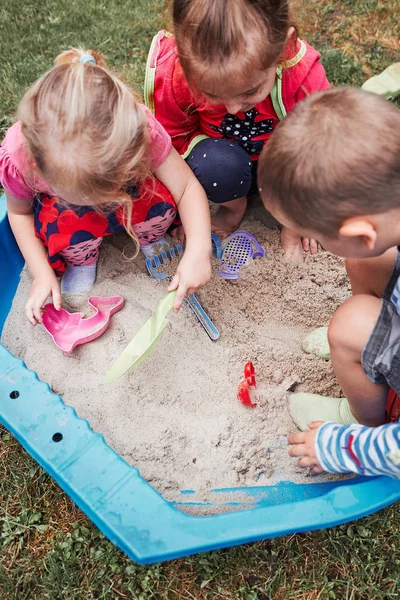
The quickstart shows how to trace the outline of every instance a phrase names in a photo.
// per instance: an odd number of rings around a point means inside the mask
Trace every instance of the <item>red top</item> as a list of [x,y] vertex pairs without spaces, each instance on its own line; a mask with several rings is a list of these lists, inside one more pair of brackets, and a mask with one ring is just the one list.
[[[204,135],[215,138],[223,137],[236,140],[249,154],[252,159],[257,160],[264,144],[269,138],[279,121],[272,99],[272,93],[247,113],[240,112],[235,115],[228,114],[224,105],[212,106],[204,98],[196,99],[190,89],[179,61],[174,37],[163,30],[154,37],[148,60],[145,89],[146,102],[157,118],[171,136],[174,147],[182,154],[186,153],[192,141],[196,143],[195,138],[200,135]],[[292,109],[296,103],[314,92],[330,88],[323,66],[319,62],[320,54],[305,42],[298,40],[294,50],[295,56],[285,57],[285,61],[281,63],[282,72],[281,79],[281,92],[278,96],[282,102],[281,117]]]

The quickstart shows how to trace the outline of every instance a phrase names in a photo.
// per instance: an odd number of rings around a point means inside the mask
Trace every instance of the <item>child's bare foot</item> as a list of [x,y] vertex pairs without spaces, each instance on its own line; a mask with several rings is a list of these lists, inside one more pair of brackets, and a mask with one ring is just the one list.
[[303,249],[301,237],[294,231],[286,227],[282,227],[281,234],[281,241],[282,247],[285,252],[285,258],[292,262],[303,262]]
[[216,212],[212,217],[211,226],[212,231],[214,232],[222,238],[225,238],[238,228],[241,222],[245,212],[247,204],[247,197],[243,197],[221,204]]
[[184,229],[182,225],[179,226],[171,231],[170,232],[171,237],[175,238],[176,239],[182,244],[184,243],[185,239],[185,234]]
[[302,262],[304,258],[303,251],[308,251],[312,254],[316,254],[318,251],[318,244],[315,239],[307,238],[302,238],[293,230],[286,227],[282,227],[281,234],[281,241],[282,247],[285,252],[286,259],[292,262]]
[[302,246],[304,251],[309,252],[312,254],[317,254],[319,250],[319,246],[317,240],[316,240],[312,238],[301,238]]

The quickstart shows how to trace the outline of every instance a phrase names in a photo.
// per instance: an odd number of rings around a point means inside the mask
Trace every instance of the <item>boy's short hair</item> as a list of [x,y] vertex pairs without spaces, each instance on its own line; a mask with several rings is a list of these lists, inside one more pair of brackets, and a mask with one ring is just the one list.
[[382,213],[400,207],[400,110],[393,104],[382,98],[359,89],[339,88],[314,94],[298,104],[277,128],[260,157],[258,176],[260,191],[264,200],[276,205],[295,225],[330,236],[336,236],[342,224],[346,219],[364,215]]

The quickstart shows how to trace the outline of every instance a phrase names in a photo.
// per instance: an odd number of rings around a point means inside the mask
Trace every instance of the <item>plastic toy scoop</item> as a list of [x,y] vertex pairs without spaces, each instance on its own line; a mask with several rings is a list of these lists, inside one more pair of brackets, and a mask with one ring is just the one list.
[[154,315],[147,321],[114,363],[106,375],[105,382],[114,382],[131,369],[136,366],[148,356],[157,344],[168,322],[165,317],[173,307],[175,302],[176,290],[169,292],[161,299],[156,308]]
[[247,231],[239,230],[229,236],[222,244],[222,255],[220,261],[220,265],[216,272],[223,278],[229,280],[235,280],[239,278],[239,273],[241,269],[254,259],[258,258],[265,257],[266,253],[255,237]]
[[64,309],[57,311],[52,303],[46,304],[43,316],[43,325],[52,338],[56,345],[64,352],[70,354],[77,345],[86,343],[91,341],[102,335],[108,327],[111,315],[122,309],[124,305],[124,299],[120,296],[107,297],[97,296],[90,296],[88,302],[95,310],[95,314],[89,317],[85,318],[83,313],[71,313]]

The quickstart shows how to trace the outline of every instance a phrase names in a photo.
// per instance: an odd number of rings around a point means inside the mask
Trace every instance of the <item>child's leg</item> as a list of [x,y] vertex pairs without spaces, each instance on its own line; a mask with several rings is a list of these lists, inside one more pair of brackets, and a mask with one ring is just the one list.
[[382,301],[375,297],[360,294],[351,298],[340,307],[335,314],[329,327],[328,334],[331,351],[332,365],[341,388],[350,405],[351,412],[358,422],[370,426],[376,426],[385,423],[385,407],[389,386],[385,383],[372,383],[366,374],[362,364],[362,358],[363,352],[378,320],[382,306]]
[[[291,261],[300,262],[303,260],[303,250],[302,239],[300,235],[295,231],[286,227],[282,227],[281,232],[281,241],[282,247],[285,252],[286,258]],[[313,245],[313,255],[317,251],[316,247],[314,251],[314,246]],[[316,246],[314,240],[312,240],[314,245]]]
[[252,182],[252,163],[246,151],[234,142],[224,139],[209,138],[198,143],[190,153],[187,162],[204,188],[210,201],[220,206],[212,219],[212,230],[223,236],[229,235],[238,227],[244,215],[247,204],[247,195],[250,190]]
[[291,261],[300,262],[304,261],[304,252],[309,252],[312,254],[317,254],[319,250],[319,246],[317,240],[310,238],[304,238],[295,230],[282,226],[281,233],[281,243],[287,259]]
[[[377,357],[379,353],[375,348],[374,339],[378,336],[380,344],[390,343],[389,339],[383,342],[385,330],[390,331],[389,327],[398,328],[398,318],[396,313],[392,314],[391,296],[398,273],[394,268],[396,263],[397,249],[392,248],[380,256],[367,259],[351,259],[346,262],[347,271],[351,281],[353,296],[338,309],[331,322],[328,332],[332,363],[336,376],[349,403],[353,415],[361,423],[368,425],[378,425],[384,423],[386,400],[389,387],[386,381],[374,383],[367,377],[366,371],[371,377],[376,370]],[[375,375],[374,380],[381,381]]]
[[[132,227],[137,236],[141,249],[146,256],[150,256],[163,250],[166,244],[164,237],[168,230],[175,222],[177,215],[177,209],[176,204],[169,190],[158,179],[151,179],[144,182],[139,186],[132,186],[130,193],[133,202],[131,220]],[[122,224],[124,222],[123,215],[123,208],[119,207],[116,214],[118,222]]]
[[65,249],[59,252],[66,264],[66,269],[61,282],[61,289],[63,293],[73,293],[77,294],[87,292],[94,284],[96,279],[97,265],[99,253],[99,248],[102,241],[102,237],[80,242]]
[[244,196],[225,203],[221,203],[218,209],[212,218],[211,225],[212,230],[223,238],[230,234],[238,228],[244,216],[247,205],[247,200],[246,196]]
[[[383,381],[379,383],[373,383],[367,376],[363,362],[363,352],[368,345],[376,326],[381,311],[382,301],[375,297],[364,295],[357,295],[346,301],[336,312],[329,327],[328,334],[332,364],[338,381],[344,393],[345,398],[333,398],[307,393],[294,393],[289,398],[289,411],[296,425],[302,430],[307,430],[309,422],[318,421],[331,421],[347,424],[358,422],[370,426],[381,425],[385,420],[385,408],[388,389],[388,385]],[[373,359],[368,362],[374,363]]]
[[43,242],[47,250],[48,261],[58,275],[63,275],[62,292],[81,293],[88,290],[95,281],[99,246],[103,236],[108,234],[108,221],[107,216],[100,214],[90,207],[71,207],[57,202],[58,198],[42,195],[39,201],[34,203],[35,233]]
[[400,296],[396,291],[396,285],[400,275],[400,259],[396,249],[391,249],[380,257],[347,261],[347,268],[355,295],[347,301],[337,310],[330,324],[328,333],[333,367],[337,378],[346,398],[336,399],[304,394],[294,394],[290,400],[290,411],[295,421],[303,430],[309,421],[318,420],[333,420],[344,423],[352,423],[353,416],[360,423],[371,426],[383,424],[385,417],[385,408],[389,386],[396,390],[400,390],[400,362],[396,358],[400,350],[400,317],[394,296]]

